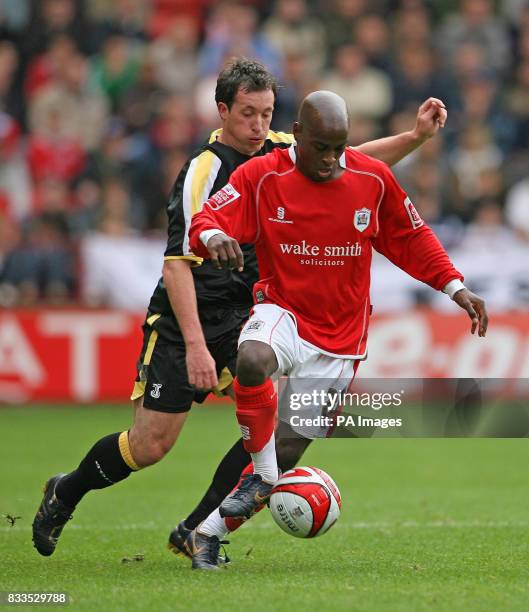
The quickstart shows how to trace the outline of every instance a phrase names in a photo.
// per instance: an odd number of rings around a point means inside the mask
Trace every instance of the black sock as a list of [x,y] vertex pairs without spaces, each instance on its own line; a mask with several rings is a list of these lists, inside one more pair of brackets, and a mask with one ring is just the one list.
[[312,441],[309,439],[299,437],[297,438],[276,438],[276,451],[278,466],[282,473],[286,472],[296,466],[305,451]]
[[242,437],[232,447],[224,457],[217,468],[210,486],[202,499],[190,515],[185,519],[184,524],[187,529],[195,529],[213,510],[219,506],[222,501],[236,485],[243,470],[251,461],[251,457],[244,449]]
[[126,446],[126,451],[130,454],[128,447],[128,432],[110,434],[96,442],[81,462],[76,470],[66,475],[58,484],[56,490],[57,497],[68,506],[75,507],[85,494],[92,489],[100,489],[108,487],[127,478],[133,470],[124,459],[120,447],[120,436],[127,436],[121,440]]

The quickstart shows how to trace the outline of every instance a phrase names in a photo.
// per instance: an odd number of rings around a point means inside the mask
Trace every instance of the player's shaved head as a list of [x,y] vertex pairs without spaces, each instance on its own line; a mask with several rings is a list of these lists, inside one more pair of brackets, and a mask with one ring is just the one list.
[[347,141],[349,123],[346,103],[343,98],[332,92],[323,90],[313,92],[306,96],[301,104],[298,115],[298,120],[294,123],[293,130],[297,145],[296,147],[297,155],[296,165],[300,171],[312,180],[322,182],[338,177],[342,172],[338,162],[345,149]]
[[322,90],[310,93],[306,96],[301,104],[298,115],[298,122],[302,125],[312,128],[327,130],[333,130],[348,129],[348,115],[345,100],[338,95],[330,91]]

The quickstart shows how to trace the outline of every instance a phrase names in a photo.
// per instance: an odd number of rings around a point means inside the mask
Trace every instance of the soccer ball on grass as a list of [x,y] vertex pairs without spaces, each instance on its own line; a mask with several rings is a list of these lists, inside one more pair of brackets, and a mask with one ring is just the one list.
[[275,521],[283,531],[296,537],[303,538],[310,538],[318,536],[328,531],[340,516],[341,498],[338,488],[332,478],[323,470],[313,467],[297,467],[284,473],[274,486],[270,499],[270,511]]

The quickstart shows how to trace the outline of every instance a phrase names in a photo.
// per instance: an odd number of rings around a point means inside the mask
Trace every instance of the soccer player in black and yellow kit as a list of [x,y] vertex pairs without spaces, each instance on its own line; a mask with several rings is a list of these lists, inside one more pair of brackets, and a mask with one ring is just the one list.
[[[176,180],[168,204],[169,229],[162,276],[152,296],[143,328],[144,340],[133,391],[134,421],[130,430],[107,435],[95,443],[74,471],[51,477],[46,484],[44,496],[33,522],[33,542],[39,553],[48,557],[54,552],[59,536],[77,504],[89,490],[105,488],[127,478],[130,473],[158,462],[171,449],[181,430],[193,401],[203,401],[211,388],[228,393],[235,367],[238,335],[252,305],[252,287],[258,276],[254,248],[244,245],[245,267],[243,272],[215,269],[209,261],[202,261],[189,250],[188,232],[192,217],[208,197],[227,184],[231,172],[254,155],[262,155],[277,147],[288,147],[293,141],[292,135],[269,131],[277,89],[276,81],[263,66],[251,60],[239,59],[232,62],[219,76],[215,96],[222,125],[186,163]],[[170,536],[171,547],[186,554],[184,539],[213,510],[235,485],[250,459],[239,439],[222,460],[207,492],[194,511],[174,529]],[[362,145],[359,149],[391,165],[422,144],[444,124],[446,114],[442,102],[431,98],[420,106],[415,130]],[[278,439],[277,448],[279,467],[284,470],[294,466],[311,440],[301,439]]]

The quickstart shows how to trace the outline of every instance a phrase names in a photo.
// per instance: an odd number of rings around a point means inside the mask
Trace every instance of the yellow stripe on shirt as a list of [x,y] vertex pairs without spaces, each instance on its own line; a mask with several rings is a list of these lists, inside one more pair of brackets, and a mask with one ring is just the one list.
[[196,168],[193,175],[191,189],[191,212],[193,216],[201,210],[201,206],[207,198],[209,194],[204,194],[204,189],[212,168],[213,162],[216,156],[211,151],[207,150],[199,155]]
[[269,131],[267,135],[267,139],[275,143],[286,143],[291,144],[295,142],[294,136],[291,134],[283,132],[279,132]]
[[169,255],[164,257],[164,261],[173,260],[188,260],[192,262],[191,267],[201,266],[204,260],[200,257],[192,255],[183,255],[179,256]]

